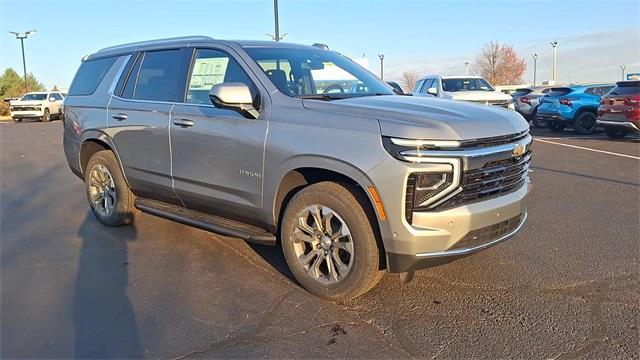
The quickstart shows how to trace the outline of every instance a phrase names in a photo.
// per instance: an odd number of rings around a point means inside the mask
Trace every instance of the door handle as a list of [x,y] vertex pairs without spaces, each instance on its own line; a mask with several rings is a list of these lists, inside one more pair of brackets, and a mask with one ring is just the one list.
[[194,126],[194,121],[187,119],[176,119],[172,122],[176,125],[178,125],[184,127],[189,127]]
[[128,118],[126,114],[121,113],[119,114],[113,115],[112,118],[117,120],[120,121],[126,120]]

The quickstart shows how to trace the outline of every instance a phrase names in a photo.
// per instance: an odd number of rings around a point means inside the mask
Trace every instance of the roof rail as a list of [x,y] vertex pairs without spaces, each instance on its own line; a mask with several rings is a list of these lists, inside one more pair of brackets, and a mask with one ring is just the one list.
[[212,37],[206,36],[197,35],[195,36],[188,36],[168,38],[159,39],[122,44],[104,48],[99,50],[98,53],[105,51],[114,50],[130,47],[137,46],[143,46],[148,45],[161,44],[166,42],[185,41],[199,41],[214,40]]

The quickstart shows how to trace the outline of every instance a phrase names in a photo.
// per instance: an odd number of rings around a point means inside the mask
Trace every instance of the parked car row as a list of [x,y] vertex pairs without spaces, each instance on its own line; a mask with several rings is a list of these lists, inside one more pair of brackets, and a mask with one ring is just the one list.
[[638,123],[640,115],[640,81],[621,81],[616,83],[584,84],[569,86],[551,86],[524,88],[518,90],[512,94],[516,110],[535,127],[547,127],[554,132],[560,132],[570,126],[578,133],[584,135],[593,133],[598,126],[603,127],[610,138],[621,138],[631,132],[638,132],[640,127]]

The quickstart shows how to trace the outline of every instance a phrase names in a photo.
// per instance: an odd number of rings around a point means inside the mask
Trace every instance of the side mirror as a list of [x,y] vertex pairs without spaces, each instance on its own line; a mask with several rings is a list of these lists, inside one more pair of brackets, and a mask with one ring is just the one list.
[[253,100],[249,87],[242,83],[222,83],[213,86],[209,92],[209,96],[210,100],[216,107],[233,110],[238,112],[244,116],[250,118],[257,118],[259,114],[252,104]]
[[56,98],[52,97],[50,97],[49,100],[51,102],[55,102],[56,100]]
[[438,92],[436,88],[432,87],[427,90],[427,93],[433,96],[437,96],[438,94]]

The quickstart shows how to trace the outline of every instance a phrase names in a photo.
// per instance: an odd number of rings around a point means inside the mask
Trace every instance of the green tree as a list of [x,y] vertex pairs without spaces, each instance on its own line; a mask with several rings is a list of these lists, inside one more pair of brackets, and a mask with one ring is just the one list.
[[[24,79],[14,70],[8,67],[0,77],[0,98],[13,97],[17,97],[25,94]],[[31,72],[27,76],[27,92],[38,91],[44,91],[45,87],[42,83],[41,84]]]

